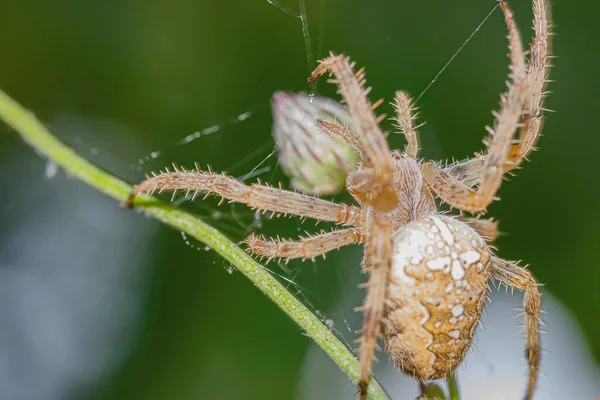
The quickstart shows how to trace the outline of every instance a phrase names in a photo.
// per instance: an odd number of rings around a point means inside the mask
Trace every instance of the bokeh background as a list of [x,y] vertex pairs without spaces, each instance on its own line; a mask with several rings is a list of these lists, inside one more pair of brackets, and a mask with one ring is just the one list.
[[[241,1],[175,0],[170,2],[2,0],[0,4],[0,87],[39,116],[57,136],[93,162],[131,183],[140,181],[149,172],[176,162],[187,166],[196,161],[240,177],[254,170],[262,180],[287,182],[273,153],[269,99],[276,90],[306,91],[310,56],[323,57],[328,49],[349,54],[367,69],[372,98],[392,99],[395,90],[404,89],[418,96],[494,5],[493,0],[362,1],[308,0],[306,4],[311,48],[307,55],[301,20],[262,0]],[[118,205],[43,161],[11,130],[0,124],[0,399],[264,399],[335,398],[334,382],[353,392],[330,360],[314,361],[312,342],[246,279],[202,244],[184,239],[180,233]],[[596,363],[600,358],[600,268],[598,257],[600,230],[597,116],[600,62],[597,27],[598,1],[557,1],[554,7],[556,64],[548,107],[559,112],[548,115],[539,153],[499,192],[503,200],[488,209],[506,234],[498,240],[499,253],[507,259],[524,259],[543,286],[555,331],[571,332],[543,342],[549,353],[576,359],[580,370],[555,357],[562,370],[547,365],[544,381],[576,390],[578,379],[597,380]],[[425,125],[421,130],[424,157],[437,159],[462,158],[478,151],[507,76],[507,47],[501,13],[497,10],[419,103]],[[339,251],[322,261],[267,266],[350,344],[361,319],[352,309],[362,301],[359,247]],[[213,199],[202,202],[180,201],[181,206],[201,216],[238,242],[250,231],[293,237],[314,227],[292,219],[271,221],[258,218],[244,206],[217,206]],[[494,339],[482,339],[481,351],[490,382],[503,382],[502,367],[488,348],[512,353],[519,364],[517,380],[525,379],[518,328]],[[487,316],[491,327],[513,326],[521,294],[514,300],[499,299],[510,309]],[[531,2],[511,1],[525,40],[530,38]],[[216,125],[215,132],[178,146],[183,137]],[[323,82],[316,88],[319,94],[335,97],[334,89]],[[280,0],[296,16],[300,5],[294,0]],[[591,385],[586,395],[573,393],[569,398],[590,398],[598,386]],[[403,146],[401,135],[390,135],[392,147]],[[538,398],[560,398],[547,388]],[[237,116],[249,111],[253,116],[239,123]],[[497,384],[500,397],[513,399]],[[391,116],[391,105],[381,107]],[[332,373],[339,379],[323,380]]]

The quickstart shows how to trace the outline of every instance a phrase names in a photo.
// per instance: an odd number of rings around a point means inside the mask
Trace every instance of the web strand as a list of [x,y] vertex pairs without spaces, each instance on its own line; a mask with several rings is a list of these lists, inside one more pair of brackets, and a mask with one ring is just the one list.
[[306,4],[306,0],[298,0],[299,14],[275,0],[265,0],[270,4],[290,16],[299,19],[301,22],[301,29],[305,46],[305,49],[309,73],[315,68],[315,61],[309,29],[309,25]]
[[306,0],[298,0],[300,12],[299,18],[300,18],[302,26],[302,32],[304,40],[307,59],[309,73],[310,71],[311,73],[315,66],[315,61],[313,52],[311,39],[309,31],[308,18],[306,8]]
[[479,31],[499,6],[498,2],[463,43],[452,56],[433,79],[419,95],[414,102],[416,105],[423,96],[449,66],[459,54]]
[[295,18],[299,18],[299,15],[292,10],[282,5],[282,4],[275,0],[266,0],[268,3],[277,8],[286,14],[290,16]]
[[[220,124],[215,124],[195,132],[184,137],[172,146],[169,148],[175,148],[189,143],[203,136],[207,136],[219,132],[224,129],[237,124],[243,122],[252,117],[258,112],[268,108],[268,103],[263,101],[260,106],[258,106],[251,110],[246,111]],[[142,166],[148,162],[162,156],[163,151],[159,150],[155,150],[148,154],[139,158],[135,163],[130,164],[130,169],[135,169],[142,172]]]

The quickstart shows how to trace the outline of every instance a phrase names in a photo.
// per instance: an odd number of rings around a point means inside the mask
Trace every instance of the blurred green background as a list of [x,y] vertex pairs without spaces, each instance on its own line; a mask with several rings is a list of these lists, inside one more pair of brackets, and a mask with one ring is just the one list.
[[[63,140],[106,170],[133,183],[174,161],[187,166],[196,161],[239,177],[250,171],[273,150],[269,98],[276,90],[306,91],[309,69],[300,19],[289,15],[264,0],[238,1],[183,0],[165,1],[5,1],[0,1],[0,87],[36,114]],[[44,227],[50,236],[57,224],[78,224],[79,238],[91,246],[93,253],[70,256],[79,247],[65,239],[64,247],[49,250],[63,265],[72,264],[86,284],[95,285],[84,271],[97,271],[116,247],[129,247],[130,253],[111,269],[117,275],[94,300],[106,315],[135,303],[129,319],[126,344],[118,349],[118,360],[100,379],[80,380],[61,394],[61,398],[161,398],[286,399],[295,397],[302,362],[310,340],[247,280],[199,243],[184,244],[180,233],[126,210],[61,174],[52,180],[44,177],[46,165],[10,129],[0,125],[0,176],[2,183],[0,241],[5,243],[0,255],[5,263],[13,254],[8,244],[28,242],[31,253],[41,244],[14,233],[33,213],[53,213],[61,207],[77,210]],[[564,303],[580,323],[596,360],[600,360],[600,302],[598,252],[600,232],[597,114],[600,64],[597,22],[600,2],[577,0],[556,2],[554,7],[556,68],[551,71],[553,93],[546,105],[557,112],[548,115],[539,151],[500,192],[503,201],[492,204],[489,211],[506,234],[497,241],[501,256],[525,261],[546,290]],[[367,69],[372,101],[380,97],[390,100],[399,88],[418,95],[496,3],[491,0],[363,1],[307,1],[310,38],[315,59],[325,56],[328,50],[346,53]],[[501,14],[498,10],[420,101],[422,119],[428,123],[421,130],[424,157],[436,159],[462,158],[480,150],[485,125],[490,123],[507,75],[507,47]],[[314,263],[291,263],[286,270],[272,264],[268,267],[297,283],[313,306],[327,316],[343,288],[346,274],[359,275],[359,249],[347,249]],[[296,237],[301,226],[297,220],[257,221],[244,206],[216,206],[216,201],[181,205],[202,216],[239,242],[250,231]],[[526,42],[530,38],[531,4],[526,0],[510,2]],[[273,182],[285,179],[272,156],[258,168],[269,167],[260,177]],[[183,137],[216,124],[222,129],[183,146],[176,145]],[[96,212],[103,221],[102,209],[115,214],[108,227],[88,226],[85,218]],[[68,303],[83,307],[90,300],[86,290],[75,290]],[[129,283],[116,297],[109,287],[122,278],[125,273]],[[250,110],[254,115],[244,122],[230,124],[231,119]],[[317,92],[333,97],[335,89],[322,82]],[[293,0],[280,1],[296,14],[300,6]],[[404,144],[399,134],[389,136],[393,148]],[[161,157],[138,163],[154,150],[161,150]],[[380,108],[391,115],[388,103]]]

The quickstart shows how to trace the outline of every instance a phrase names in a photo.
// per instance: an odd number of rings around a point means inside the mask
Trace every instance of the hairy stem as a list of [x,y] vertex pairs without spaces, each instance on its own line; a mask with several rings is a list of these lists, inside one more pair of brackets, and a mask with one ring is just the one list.
[[[145,213],[178,230],[182,231],[207,245],[232,264],[247,277],[269,298],[314,340],[356,385],[359,381],[360,366],[353,354],[316,316],[288,291],[263,267],[217,230],[196,217],[148,196],[140,196],[144,201],[136,201],[136,206],[140,207]],[[29,145],[64,169],[69,174],[120,202],[125,201],[132,189],[130,185],[111,175],[85,160],[51,134],[38,120],[33,114],[25,109],[0,90],[0,118],[17,131]],[[378,400],[389,399],[377,381],[372,380],[369,386],[369,399]]]

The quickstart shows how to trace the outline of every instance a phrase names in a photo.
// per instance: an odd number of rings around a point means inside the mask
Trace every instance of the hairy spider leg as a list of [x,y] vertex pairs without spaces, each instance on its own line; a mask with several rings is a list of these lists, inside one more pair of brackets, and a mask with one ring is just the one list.
[[495,241],[499,234],[498,227],[498,223],[492,219],[481,218],[463,217],[459,217],[459,221],[460,220],[465,223],[478,233],[485,241],[489,244]]
[[527,79],[525,58],[518,30],[514,21],[512,13],[505,2],[501,2],[501,8],[505,16],[505,22],[507,26],[510,51],[511,67],[510,65],[512,82],[508,84],[508,91],[501,101],[502,107],[500,113],[494,113],[496,121],[496,128],[486,127],[491,136],[485,141],[488,149],[481,171],[481,180],[477,190],[472,189],[441,168],[430,163],[423,164],[424,177],[443,201],[458,209],[470,212],[483,212],[492,201],[501,184],[504,171],[504,166],[508,158],[512,138],[518,127],[527,93]]
[[509,166],[516,168],[535,148],[543,123],[543,111],[549,111],[543,108],[544,99],[550,94],[546,90],[548,82],[549,70],[552,66],[550,53],[552,30],[549,21],[549,13],[548,0],[534,0],[533,7],[534,16],[533,27],[535,34],[531,44],[529,62],[527,70],[528,93],[524,111],[523,125],[521,129],[519,143],[511,148],[509,160]]
[[395,98],[394,107],[396,111],[396,123],[404,135],[407,142],[404,151],[408,156],[417,158],[419,151],[419,144],[417,130],[421,125],[415,126],[413,123],[418,116],[415,112],[416,110],[413,100],[405,91],[397,91],[395,94]]
[[331,121],[319,119],[318,118],[317,122],[321,128],[324,133],[328,134],[332,138],[341,140],[347,144],[357,151],[360,151],[362,145],[358,136],[352,132],[345,126],[339,123],[339,121]]
[[380,349],[376,341],[381,335],[383,318],[389,278],[392,262],[392,224],[381,219],[375,219],[371,221],[370,230],[365,247],[365,264],[370,273],[368,282],[360,286],[368,289],[364,305],[357,309],[365,314],[361,331],[362,336],[357,340],[360,345],[359,352],[360,370],[359,393],[360,400],[366,400],[368,384],[372,374],[371,369],[372,362],[375,358],[375,351]]
[[[529,63],[527,65],[527,84],[528,92],[523,112],[522,124],[519,141],[510,148],[507,160],[504,165],[504,173],[517,169],[522,161],[526,160],[528,156],[535,148],[535,144],[539,138],[544,118],[544,111],[550,111],[544,108],[544,100],[550,92],[546,91],[547,85],[551,82],[548,78],[549,70],[552,66],[550,52],[552,32],[549,17],[550,12],[547,0],[534,0],[533,4],[534,16],[533,24],[534,34],[530,49]],[[484,164],[485,156],[480,156],[476,158],[468,159],[446,167],[445,171],[459,180],[468,187],[472,187],[480,183]]]
[[329,57],[321,61],[309,79],[309,83],[312,83],[329,70],[336,78],[330,81],[338,86],[338,91],[348,106],[348,110],[352,116],[359,131],[359,142],[353,141],[349,144],[357,144],[363,160],[363,164],[359,171],[360,179],[355,180],[353,190],[360,192],[371,192],[374,199],[377,194],[390,185],[393,179],[393,162],[390,155],[390,151],[385,135],[379,127],[379,123],[386,115],[375,116],[374,109],[382,102],[370,103],[367,96],[372,88],[364,86],[366,82],[364,68],[355,73],[353,72],[354,63],[350,63],[349,58],[343,55],[336,55],[331,52]]
[[268,212],[293,215],[323,221],[327,221],[349,226],[360,225],[361,211],[358,207],[335,203],[295,192],[260,184],[246,185],[238,180],[226,175],[202,171],[198,167],[194,170],[178,169],[174,167],[175,171],[166,171],[149,178],[135,186],[125,205],[131,207],[136,196],[142,193],[152,194],[156,191],[160,192],[165,191],[193,193],[195,198],[198,193],[214,194],[230,201],[246,204],[252,208]]
[[540,331],[539,326],[542,322],[540,317],[541,307],[541,295],[538,289],[538,285],[530,272],[514,263],[493,256],[491,261],[492,271],[492,276],[500,282],[512,288],[516,288],[525,292],[523,301],[525,320],[525,328],[527,339],[527,357],[529,365],[529,377],[525,400],[531,399],[536,385],[539,368],[541,352],[540,341]]
[[365,239],[360,229],[356,228],[348,228],[350,229],[337,230],[310,236],[294,241],[287,239],[268,239],[263,236],[250,234],[245,241],[250,252],[259,256],[267,258],[267,263],[273,259],[278,258],[285,259],[287,263],[291,259],[301,258],[302,260],[313,259],[318,256],[322,256],[331,251],[347,245],[359,243],[364,243]]

